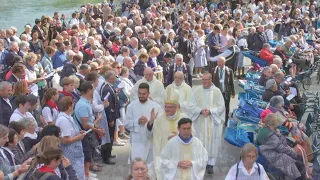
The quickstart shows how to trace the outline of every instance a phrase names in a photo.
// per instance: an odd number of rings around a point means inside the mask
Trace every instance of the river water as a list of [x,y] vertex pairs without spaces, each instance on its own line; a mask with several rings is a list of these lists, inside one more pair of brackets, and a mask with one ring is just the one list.
[[15,26],[18,30],[18,35],[24,31],[24,25],[29,23],[33,26],[36,18],[40,19],[42,15],[47,15],[53,17],[54,12],[59,12],[61,16],[61,14],[67,14],[67,19],[71,18],[72,12],[80,10],[80,6],[88,3],[95,4],[104,1],[102,0],[0,0],[0,29],[6,29],[11,26]]

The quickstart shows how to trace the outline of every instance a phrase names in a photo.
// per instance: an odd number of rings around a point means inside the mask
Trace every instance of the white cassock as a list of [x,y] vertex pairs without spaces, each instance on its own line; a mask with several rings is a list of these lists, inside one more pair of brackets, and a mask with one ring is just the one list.
[[[186,144],[179,136],[175,136],[170,140],[168,142],[164,148],[161,154],[161,172],[162,180],[202,180],[204,177],[207,163],[208,159],[208,155],[206,150],[198,138],[194,137]],[[192,166],[188,169],[183,169],[178,167],[178,163],[183,160],[189,160],[192,162]]]
[[173,134],[174,131],[176,134],[180,134],[179,133],[177,129],[178,125],[178,121],[182,118],[186,118],[187,116],[186,114],[182,113],[179,111],[177,111],[176,114],[171,117],[168,117],[164,112],[158,115],[158,116],[154,122],[152,130],[153,140],[153,150],[154,162],[156,173],[156,175],[157,179],[161,179],[160,174],[160,164],[161,166],[160,159],[161,153],[168,141],[168,137]]
[[164,94],[165,100],[166,98],[167,92],[169,89],[173,89],[176,90],[176,91],[179,96],[179,103],[181,111],[191,117],[191,110],[196,107],[196,103],[195,99],[194,94],[191,87],[187,84],[184,82],[179,86],[176,85],[174,81],[173,83],[167,86]]
[[143,104],[138,100],[136,100],[132,102],[128,105],[127,110],[125,117],[126,121],[125,122],[125,128],[127,128],[130,132],[130,136],[131,150],[129,160],[131,161],[137,157],[139,157],[146,161],[148,165],[150,173],[152,174],[154,170],[153,163],[152,143],[152,139],[148,134],[147,123],[144,125],[139,124],[139,118],[143,116],[144,116],[149,120],[151,115],[151,111],[154,107],[156,113],[157,112],[161,113],[161,107],[155,102],[149,99],[144,103]]
[[130,98],[131,102],[137,99],[138,99],[138,88],[141,83],[147,83],[149,86],[150,97],[157,103],[162,107],[163,107],[163,100],[164,88],[163,83],[158,80],[154,77],[152,81],[150,82],[143,78],[137,82],[136,83],[132,89]]
[[[194,93],[199,95],[195,97],[197,102],[197,106],[192,110],[193,114],[191,118],[194,122],[193,125],[196,131],[196,135],[195,136],[199,138],[204,146],[208,152],[209,159],[208,164],[214,166],[217,157],[220,149],[223,136],[222,134],[225,118],[225,108],[224,99],[222,94],[220,90],[212,84],[210,88],[204,90],[203,86],[198,86],[193,89]],[[206,109],[210,110],[211,115],[205,117],[202,115],[200,113],[202,109]]]

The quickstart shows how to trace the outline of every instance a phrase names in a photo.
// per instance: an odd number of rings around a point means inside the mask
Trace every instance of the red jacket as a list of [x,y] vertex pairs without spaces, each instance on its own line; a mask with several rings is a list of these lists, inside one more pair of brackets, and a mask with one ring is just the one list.
[[261,58],[261,59],[266,61],[270,64],[274,63],[273,62],[273,58],[274,56],[272,52],[268,50],[263,48],[263,50],[262,48],[259,54],[259,58]]

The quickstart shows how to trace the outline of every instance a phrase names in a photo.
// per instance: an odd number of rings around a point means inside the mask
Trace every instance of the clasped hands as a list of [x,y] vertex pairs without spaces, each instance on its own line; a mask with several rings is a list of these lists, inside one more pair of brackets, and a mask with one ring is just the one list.
[[210,110],[206,109],[202,109],[201,112],[201,114],[205,117],[209,116],[211,114]]
[[192,166],[192,162],[189,160],[182,160],[184,161],[180,161],[178,164],[178,167],[183,169],[187,169],[191,167]]

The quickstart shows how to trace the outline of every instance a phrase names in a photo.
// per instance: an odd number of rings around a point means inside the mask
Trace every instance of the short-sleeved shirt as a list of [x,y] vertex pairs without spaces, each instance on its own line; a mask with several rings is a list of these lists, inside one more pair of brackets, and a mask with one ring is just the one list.
[[42,114],[44,118],[45,121],[47,122],[51,122],[57,119],[57,117],[59,113],[55,108],[52,108],[52,110],[48,107],[47,106],[42,109]]
[[[82,97],[81,97],[79,101],[76,104],[75,108],[75,112],[76,122],[77,120],[82,124],[81,118],[88,118],[88,123],[92,126],[94,126],[94,119],[95,119],[93,114],[92,105],[91,107],[91,102],[86,99]],[[80,127],[79,125],[80,129],[83,129]]]
[[79,131],[79,129],[76,122],[74,122],[74,119],[69,115],[64,112],[60,112],[56,121],[55,125],[59,127],[60,127],[61,131],[61,137],[72,137],[76,135]]

